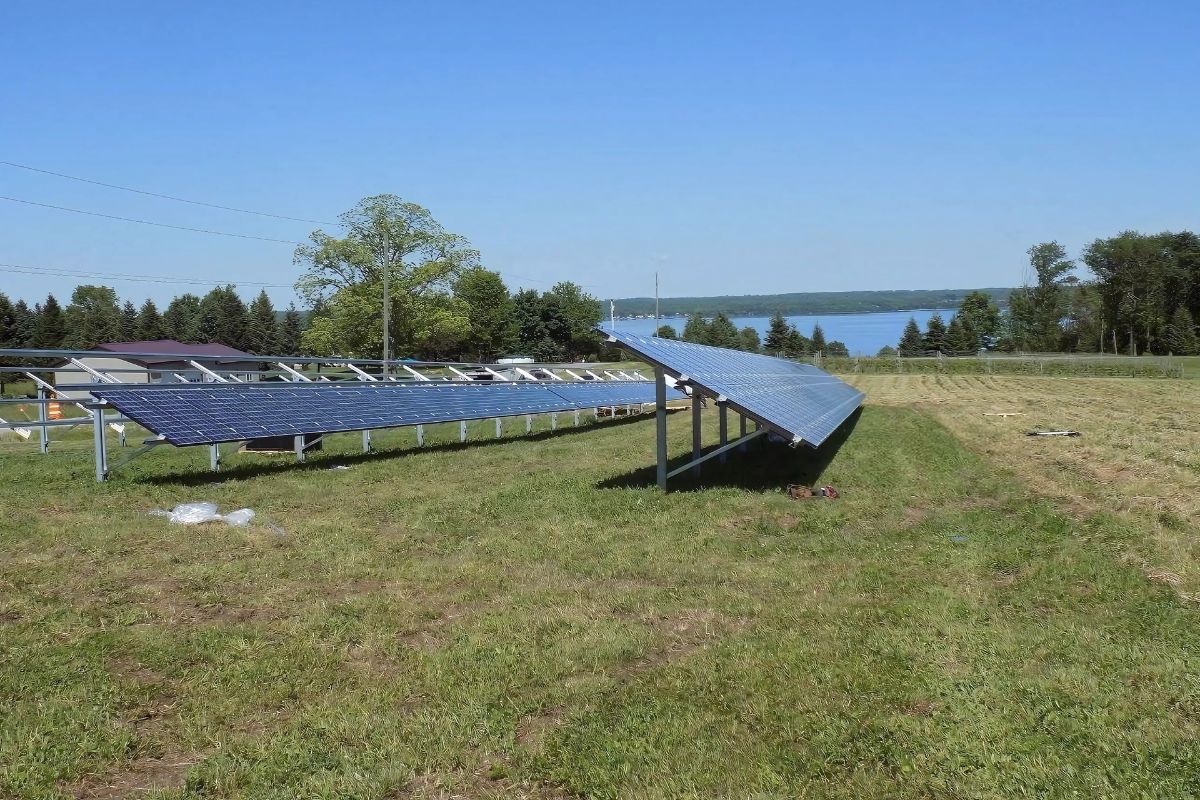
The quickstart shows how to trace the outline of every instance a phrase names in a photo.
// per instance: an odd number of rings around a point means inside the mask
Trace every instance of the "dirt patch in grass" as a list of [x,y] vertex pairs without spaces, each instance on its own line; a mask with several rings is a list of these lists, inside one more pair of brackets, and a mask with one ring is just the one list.
[[508,776],[508,765],[501,761],[493,762],[486,761],[474,770],[458,770],[443,772],[425,772],[416,777],[400,790],[384,797],[399,800],[450,800],[482,798],[520,798],[524,800],[576,800],[578,796],[558,788],[542,784],[516,780]]
[[268,622],[278,619],[280,615],[276,610],[264,608],[240,606],[224,603],[201,604],[195,599],[180,580],[174,577],[150,576],[139,576],[134,579],[149,598],[143,605],[165,622],[172,624],[200,625],[205,624],[240,624]]
[[152,792],[182,787],[188,769],[200,760],[198,755],[169,752],[159,756],[144,756],[136,758],[120,771],[106,776],[89,775],[66,790],[69,795],[80,800],[110,800],[143,796]]

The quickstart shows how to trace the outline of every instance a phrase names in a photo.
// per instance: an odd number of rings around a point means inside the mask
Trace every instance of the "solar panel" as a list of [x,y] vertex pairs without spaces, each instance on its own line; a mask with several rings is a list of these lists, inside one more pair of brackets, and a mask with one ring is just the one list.
[[94,395],[113,405],[126,416],[175,445],[183,446],[315,433],[329,433],[592,408],[596,406],[654,403],[653,382],[553,383],[527,382],[495,382],[472,384],[433,382],[391,383],[342,383],[298,384],[210,384],[163,388],[122,386],[95,390]]
[[725,398],[731,407],[797,444],[802,442],[817,448],[862,404],[864,393],[814,366],[768,356],[678,341],[605,330],[607,336],[675,377],[689,379],[706,394]]

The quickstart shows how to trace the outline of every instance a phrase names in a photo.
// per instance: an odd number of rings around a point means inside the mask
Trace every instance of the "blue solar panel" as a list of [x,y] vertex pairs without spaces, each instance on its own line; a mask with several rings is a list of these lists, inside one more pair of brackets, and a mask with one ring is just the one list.
[[805,443],[817,448],[862,404],[864,393],[816,367],[779,358],[672,340],[605,331],[610,338],[677,378],[687,377],[705,394],[726,399],[732,408],[755,419],[795,443]]
[[493,382],[473,384],[434,382],[390,383],[340,383],[300,384],[212,384],[171,387],[118,387],[98,389],[93,393],[147,429],[180,446],[314,433],[327,433],[583,409],[598,406],[654,403],[654,384],[649,382],[553,383],[523,382]]

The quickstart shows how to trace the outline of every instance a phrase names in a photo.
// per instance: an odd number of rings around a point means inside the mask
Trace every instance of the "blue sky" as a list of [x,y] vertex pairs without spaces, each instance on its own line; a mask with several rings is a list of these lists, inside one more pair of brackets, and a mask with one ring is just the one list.
[[[514,288],[574,278],[602,297],[652,294],[656,269],[665,295],[1009,285],[1022,281],[1026,247],[1055,237],[1071,249],[1122,230],[1196,229],[1200,201],[1200,5],[1196,3],[537,3],[119,3],[8,3],[0,14],[0,160],[191,198],[319,220],[333,220],[365,195],[391,191],[427,207],[448,229],[466,236]],[[0,201],[0,264],[279,284],[270,295],[286,304],[296,272],[288,245],[154,228]],[[316,226],[202,209],[0,166],[0,195],[187,226],[300,241]],[[75,280],[0,271],[0,291],[30,299],[68,293]],[[166,298],[188,287],[108,280],[127,298]]]

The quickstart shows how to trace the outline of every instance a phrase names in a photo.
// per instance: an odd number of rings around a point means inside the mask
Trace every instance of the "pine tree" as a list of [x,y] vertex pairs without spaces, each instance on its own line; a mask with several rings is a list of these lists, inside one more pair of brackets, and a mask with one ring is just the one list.
[[198,343],[198,320],[201,302],[200,298],[194,294],[186,293],[172,300],[162,318],[163,333],[165,337],[186,343]]
[[29,308],[26,302],[22,298],[13,306],[14,324],[14,347],[27,348],[32,346],[34,329],[37,317],[33,310]]
[[247,343],[251,352],[262,355],[271,353],[278,341],[278,326],[276,320],[276,314],[268,294],[263,290],[252,302],[249,310],[250,322],[247,334]]
[[709,325],[707,320],[698,313],[693,313],[687,320],[681,338],[685,341],[700,344],[710,344]]
[[16,342],[17,328],[17,321],[13,305],[9,299],[4,293],[0,292],[0,348],[15,348],[19,346]]
[[946,351],[946,327],[940,313],[935,312],[928,320],[925,333],[922,339],[923,348],[927,351]]
[[289,304],[282,323],[279,327],[277,344],[275,348],[280,355],[300,355],[300,343],[302,331],[301,318],[299,313],[293,304]]
[[782,355],[787,358],[795,359],[805,357],[813,352],[812,342],[797,330],[794,325],[789,325],[788,332],[784,344]]
[[122,341],[135,341],[138,337],[139,321],[138,312],[131,301],[126,301],[123,305],[121,312],[120,323],[120,337]]
[[1194,318],[1185,306],[1179,306],[1171,317],[1167,333],[1167,345],[1170,352],[1175,355],[1192,355],[1197,353],[1200,348],[1200,340],[1197,336]]
[[147,299],[140,308],[137,319],[137,330],[136,339],[143,341],[151,341],[165,338],[163,331],[163,321],[153,300]]
[[724,313],[718,313],[708,326],[707,344],[728,349],[738,349],[741,341],[736,327]]
[[760,336],[755,328],[747,326],[742,329],[739,333],[739,349],[747,352],[758,353],[761,347]]
[[767,334],[763,344],[763,350],[767,353],[773,355],[779,355],[783,353],[786,347],[791,327],[782,313],[777,312],[771,317]]
[[847,345],[839,340],[834,340],[827,343],[825,354],[831,357],[849,357],[849,351]]
[[914,317],[910,317],[910,319],[906,325],[897,349],[900,355],[904,357],[910,357],[920,355],[924,349],[923,341],[920,329]]
[[823,330],[819,323],[815,323],[813,329],[811,340],[813,351],[823,353],[826,349],[826,342]]
[[678,339],[678,334],[676,330],[672,325],[665,324],[658,327],[655,333],[655,337],[673,340]]
[[56,349],[62,347],[66,336],[66,324],[62,310],[53,294],[49,294],[45,303],[40,306],[34,326],[33,335],[31,344],[34,348],[43,349]]

